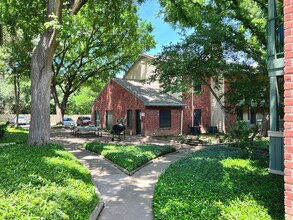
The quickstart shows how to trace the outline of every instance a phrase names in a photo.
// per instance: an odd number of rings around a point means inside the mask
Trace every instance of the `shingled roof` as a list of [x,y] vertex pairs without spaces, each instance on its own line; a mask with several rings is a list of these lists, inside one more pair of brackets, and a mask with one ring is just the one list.
[[141,82],[133,80],[129,80],[117,78],[111,79],[129,92],[135,96],[143,102],[145,106],[164,106],[177,107],[181,107],[186,106],[186,104],[172,96],[168,94],[164,93],[161,92],[160,89],[155,87],[148,84],[145,84]]

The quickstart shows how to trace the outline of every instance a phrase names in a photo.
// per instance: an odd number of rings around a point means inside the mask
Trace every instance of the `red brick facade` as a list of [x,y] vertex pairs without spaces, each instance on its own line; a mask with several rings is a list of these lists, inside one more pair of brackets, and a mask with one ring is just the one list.
[[[140,109],[140,112],[145,114],[141,118],[141,135],[146,136],[157,136],[176,135],[180,134],[180,129],[181,115],[182,107],[150,107],[144,106],[144,103],[142,101],[115,82],[111,80],[97,98],[92,108],[92,118],[94,123],[95,119],[95,111],[99,111],[100,115],[100,122],[102,128],[106,128],[106,111],[112,111],[113,125],[118,120],[122,118],[125,119],[127,118],[127,110],[132,110],[132,129],[127,129],[127,133],[136,134],[136,126],[137,122],[136,111]],[[159,113],[161,109],[171,109],[171,128],[160,128],[159,123]]]
[[192,95],[190,94],[185,94],[183,99],[182,101],[187,104],[187,105],[184,110],[184,115],[183,132],[185,133],[189,133],[189,130],[192,125],[193,127],[192,123],[193,111],[196,109],[201,109],[201,132],[203,133],[207,132],[207,127],[210,126],[211,116],[210,118],[211,98],[211,94],[208,87],[206,86],[202,86],[202,93],[199,95],[193,95],[193,102],[192,99]]
[[293,219],[293,0],[284,0],[284,25],[285,35],[284,58],[284,82],[285,80],[284,89],[285,108],[284,143],[285,147],[284,152],[284,162],[285,168],[284,172],[285,176],[285,209],[286,219]]
[[[114,125],[118,119],[126,119],[128,110],[132,110],[132,128],[127,129],[127,134],[136,134],[138,126],[136,120],[141,124],[141,135],[146,136],[162,136],[173,135],[186,134],[190,134],[190,127],[194,126],[193,116],[194,110],[198,110],[201,112],[200,123],[200,129],[202,133],[208,132],[208,127],[211,126],[211,93],[209,90],[208,86],[201,86],[202,91],[201,94],[194,94],[192,99],[192,94],[186,94],[181,101],[187,105],[183,107],[155,107],[145,106],[143,102],[116,82],[111,80],[97,98],[92,108],[92,121],[95,122],[95,112],[98,111],[100,115],[100,123],[102,128],[106,128],[106,111],[112,111],[112,121]],[[166,109],[171,109],[171,128],[160,128],[159,121],[159,111]],[[143,114],[140,121],[137,116],[137,109]]]

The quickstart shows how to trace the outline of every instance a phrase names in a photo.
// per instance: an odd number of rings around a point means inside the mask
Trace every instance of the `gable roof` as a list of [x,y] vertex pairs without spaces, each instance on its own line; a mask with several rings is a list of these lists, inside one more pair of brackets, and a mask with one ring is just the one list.
[[161,92],[160,89],[155,87],[148,84],[145,84],[141,82],[133,80],[129,80],[117,78],[111,79],[129,92],[135,96],[143,102],[145,106],[156,106],[181,107],[186,106],[186,104],[172,96],[168,94],[164,93]]

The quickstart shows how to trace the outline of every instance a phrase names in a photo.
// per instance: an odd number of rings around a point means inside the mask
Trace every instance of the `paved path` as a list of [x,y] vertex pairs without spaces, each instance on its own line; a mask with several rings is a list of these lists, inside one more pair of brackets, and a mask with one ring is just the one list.
[[[98,219],[109,220],[153,220],[152,201],[155,183],[156,183],[161,172],[165,170],[171,163],[185,156],[192,151],[196,151],[202,147],[189,147],[182,145],[173,143],[179,151],[177,153],[155,159],[149,164],[131,176],[127,175],[118,169],[106,160],[99,156],[91,152],[81,149],[80,148],[84,142],[95,140],[90,138],[78,138],[63,134],[61,135],[52,135],[53,141],[57,142],[64,146],[66,150],[70,152],[81,162],[88,168],[92,176],[94,183],[98,189],[101,198],[104,202],[104,208],[100,214]],[[134,143],[139,143],[144,142],[160,144],[169,144],[168,142],[148,139],[140,137],[128,137],[127,141]],[[110,141],[111,137],[95,138],[97,140]]]

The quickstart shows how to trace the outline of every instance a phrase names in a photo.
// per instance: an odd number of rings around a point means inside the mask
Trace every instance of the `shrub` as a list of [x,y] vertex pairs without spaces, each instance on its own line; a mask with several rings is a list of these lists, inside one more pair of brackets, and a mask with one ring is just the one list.
[[1,123],[0,126],[0,138],[1,140],[4,136],[7,129],[7,126],[5,122],[5,124]]
[[248,128],[245,122],[241,121],[236,121],[236,125],[233,129],[228,132],[228,137],[234,141],[235,142],[233,145],[240,148],[241,149],[243,158],[247,158],[251,157],[252,154],[255,149],[254,145],[254,141],[256,137],[259,132],[260,127],[257,124],[250,128]]

